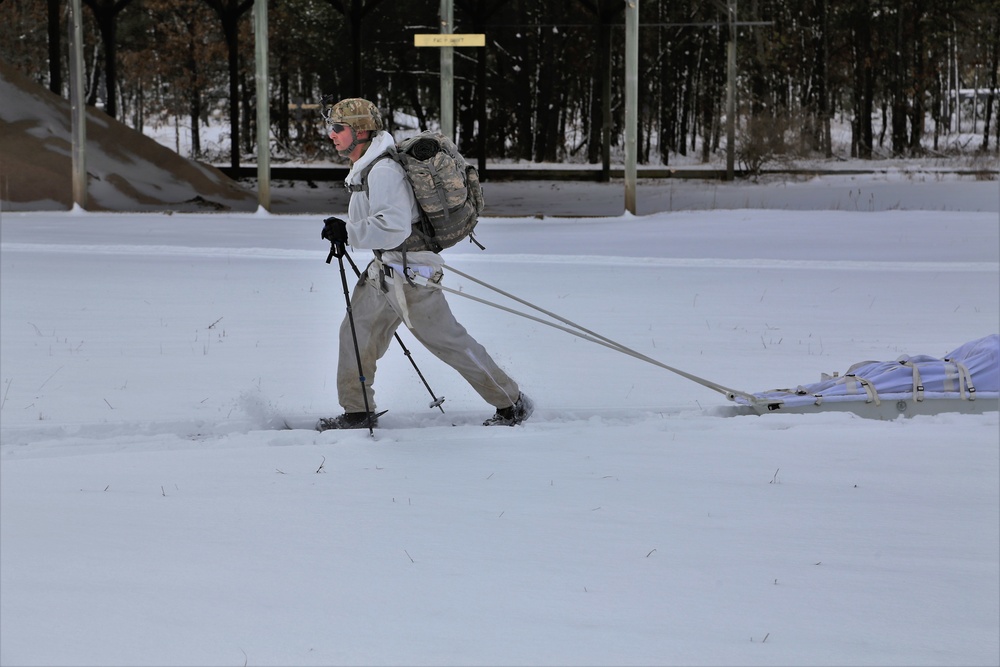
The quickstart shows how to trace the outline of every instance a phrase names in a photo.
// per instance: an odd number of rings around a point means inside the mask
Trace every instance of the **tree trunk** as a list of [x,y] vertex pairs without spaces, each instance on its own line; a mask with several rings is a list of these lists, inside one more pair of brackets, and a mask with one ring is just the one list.
[[594,54],[595,66],[593,81],[594,93],[591,98],[590,117],[590,130],[588,144],[588,162],[592,164],[602,161],[603,149],[605,144],[603,131],[605,124],[605,102],[609,105],[610,87],[610,26],[602,23],[596,27],[597,33],[597,42]]
[[281,143],[288,147],[290,140],[290,114],[289,105],[291,100],[290,95],[290,75],[286,53],[281,53],[278,59],[278,100],[277,127],[278,137]]
[[117,103],[116,99],[117,81],[117,15],[133,0],[84,0],[85,4],[91,8],[101,36],[104,54],[105,84],[105,112],[113,118],[117,116]]
[[488,92],[487,85],[487,72],[488,44],[482,48],[477,50],[476,77],[476,96],[475,100],[477,121],[477,150],[478,166],[481,178],[486,179],[486,170],[487,140],[489,129],[487,105]]
[[61,44],[62,32],[60,26],[60,14],[61,4],[60,0],[47,0],[47,9],[49,84],[50,91],[61,97],[62,93],[61,58]]
[[[243,141],[243,148],[246,153],[254,153],[256,134],[256,116],[254,102],[255,95],[252,87],[247,80],[247,74],[241,71],[241,105],[242,109],[241,118],[241,138]],[[266,95],[262,102],[267,104]]]
[[202,110],[202,103],[200,90],[195,90],[190,98],[189,109],[191,132],[191,158],[198,159],[201,155],[200,132],[200,121]]
[[489,130],[488,113],[489,88],[487,80],[489,51],[491,42],[487,24],[490,18],[510,1],[508,0],[496,0],[489,2],[482,0],[455,0],[457,6],[471,18],[474,33],[487,33],[487,42],[485,46],[476,50],[475,82],[473,100],[476,123],[476,150],[480,177],[486,179],[486,162]]
[[824,155],[828,159],[833,157],[832,143],[831,118],[833,114],[831,108],[829,91],[830,85],[829,44],[830,28],[828,0],[820,0],[820,11],[819,28],[821,32],[821,39],[819,60],[820,64],[819,86],[820,142]]
[[345,7],[341,0],[326,0],[330,5],[344,16],[347,24],[347,30],[350,41],[351,63],[351,78],[346,88],[348,93],[343,97],[364,97],[377,104],[377,100],[369,98],[377,97],[365,90],[363,77],[364,73],[363,46],[363,25],[364,21],[374,9],[385,0],[349,0],[349,5]]
[[254,0],[204,0],[215,11],[221,20],[228,53],[230,136],[231,166],[234,171],[240,167],[240,102],[239,31],[239,22],[242,15],[251,8]]
[[239,57],[239,29],[237,20],[224,20],[224,29],[228,53],[230,132],[231,167],[235,170],[239,168],[241,162],[240,135]]
[[559,144],[558,137],[559,108],[562,106],[561,95],[558,88],[561,77],[557,77],[557,73],[562,71],[561,58],[561,45],[550,43],[560,39],[558,35],[549,37],[539,30],[538,37],[537,53],[552,53],[552,58],[538,67],[538,75],[536,81],[537,99],[534,156],[534,162],[556,162]]
[[917,0],[909,13],[912,17],[913,25],[913,37],[911,41],[913,45],[914,68],[912,90],[912,102],[910,112],[910,130],[909,148],[912,154],[919,154],[922,149],[922,141],[924,132],[926,108],[925,102],[926,80],[926,61],[925,52],[926,48],[924,26],[925,8],[922,0]]
[[908,142],[907,132],[908,100],[906,92],[908,85],[906,58],[908,51],[907,45],[904,40],[904,19],[905,15],[902,6],[904,0],[897,0],[894,20],[893,41],[892,53],[890,57],[892,76],[890,88],[891,112],[891,141],[893,154],[898,156],[903,155],[907,152]]
[[[997,101],[998,77],[1000,70],[1000,11],[993,17],[992,44],[991,54],[989,59],[991,72],[989,86],[990,86],[985,108],[985,125],[981,150],[985,154],[989,149],[989,140],[991,124],[994,115],[993,111]],[[997,135],[998,149],[1000,149],[1000,121],[997,121]]]
[[853,143],[857,148],[857,157],[864,159],[871,159],[873,155],[874,141],[872,118],[874,111],[874,62],[875,56],[872,43],[871,18],[868,0],[857,0],[852,9],[853,40],[854,106],[854,132]]
[[117,40],[116,21],[114,16],[102,12],[97,20],[102,38],[105,57],[105,102],[104,111],[112,118],[117,118],[117,101],[116,97],[117,79]]

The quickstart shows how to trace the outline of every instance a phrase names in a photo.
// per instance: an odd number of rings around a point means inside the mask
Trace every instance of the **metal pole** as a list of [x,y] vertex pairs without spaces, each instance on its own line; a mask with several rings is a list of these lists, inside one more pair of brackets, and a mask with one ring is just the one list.
[[335,255],[338,259],[340,272],[346,303],[346,311],[350,327],[359,375],[359,379],[366,415],[366,422],[370,435],[374,436],[373,427],[378,415],[373,415],[367,395],[366,382],[357,336],[351,301],[350,291],[348,283],[343,258],[347,254],[344,243],[331,243],[331,251],[326,260],[328,264]]
[[726,181],[734,181],[735,152],[736,94],[736,31],[737,0],[728,0],[728,17],[730,37],[727,46],[727,95],[726,99],[727,127],[727,164]]
[[637,148],[638,86],[638,37],[639,17],[638,0],[627,0],[625,13],[626,25],[625,64],[626,75],[625,98],[625,163],[624,167],[625,185],[625,209],[632,214],[636,214]]
[[254,7],[256,104],[257,110],[257,163],[258,203],[261,208],[270,211],[271,206],[270,183],[270,149],[269,138],[270,134],[268,49],[268,27],[267,0],[255,0]]
[[85,209],[87,204],[86,137],[86,115],[84,88],[83,63],[82,11],[81,0],[71,0],[70,35],[70,92],[71,114],[72,156],[72,178],[73,200],[76,206]]
[[[440,102],[441,110],[441,131],[443,135],[450,139],[454,140],[454,50],[452,46],[442,46],[440,55],[441,83],[440,90],[441,98]],[[441,0],[440,8],[441,34],[451,34],[453,30],[453,0]]]

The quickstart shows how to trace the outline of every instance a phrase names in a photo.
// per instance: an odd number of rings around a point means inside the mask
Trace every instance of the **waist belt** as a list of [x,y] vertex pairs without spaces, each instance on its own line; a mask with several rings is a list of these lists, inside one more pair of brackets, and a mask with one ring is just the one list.
[[[412,284],[407,275],[411,277],[421,276],[428,279],[433,273],[433,268],[424,266],[406,267],[405,272],[402,265],[385,263],[377,256],[368,267],[368,278],[382,290],[391,305],[409,329],[413,328],[409,318],[405,290],[406,284]],[[390,285],[394,299],[389,299]]]

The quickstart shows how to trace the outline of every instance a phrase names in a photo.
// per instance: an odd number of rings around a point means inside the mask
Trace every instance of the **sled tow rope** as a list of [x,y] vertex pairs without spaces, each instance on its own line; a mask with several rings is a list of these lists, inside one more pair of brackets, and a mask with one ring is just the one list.
[[445,263],[444,268],[456,274],[558,321],[567,326],[560,325],[524,312],[435,283],[419,276],[411,277],[415,282],[429,287],[433,287],[525,318],[565,332],[585,340],[604,346],[671,372],[724,395],[729,400],[734,400],[737,396],[753,404],[757,401],[751,394],[729,388],[670,366],[579,325],[569,320],[478,279]]

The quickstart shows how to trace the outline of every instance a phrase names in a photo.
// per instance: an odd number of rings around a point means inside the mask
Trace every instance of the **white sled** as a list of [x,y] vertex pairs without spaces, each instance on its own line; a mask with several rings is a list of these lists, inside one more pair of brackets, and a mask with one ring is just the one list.
[[853,365],[844,374],[822,375],[820,382],[789,389],[776,389],[750,395],[736,395],[732,399],[737,405],[737,414],[812,413],[835,411],[849,411],[863,417],[885,419],[952,412],[976,414],[1000,410],[1000,335],[994,334],[965,344],[940,358],[925,356],[903,356],[894,361],[864,361]]
[[755,394],[737,390],[672,367],[480,280],[446,264],[446,269],[554,319],[557,323],[526,313],[414,276],[413,280],[419,284],[438,289],[497,308],[554,328],[660,367],[722,394],[737,407],[720,410],[726,416],[780,412],[811,413],[830,411],[850,411],[864,417],[883,419],[946,412],[977,413],[1000,410],[1000,335],[994,334],[965,344],[940,359],[928,356],[901,357],[895,361],[866,361],[854,365],[844,374],[823,375],[819,383],[788,389],[777,389]]

